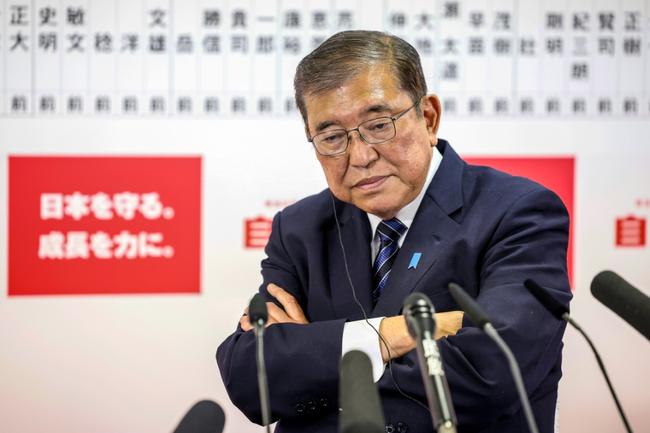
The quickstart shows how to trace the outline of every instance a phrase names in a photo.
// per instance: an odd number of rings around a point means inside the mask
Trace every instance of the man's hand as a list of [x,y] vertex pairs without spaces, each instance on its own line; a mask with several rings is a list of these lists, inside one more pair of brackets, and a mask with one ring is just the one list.
[[[385,341],[389,347],[389,351],[383,341],[379,341],[382,357],[384,362],[388,362],[389,359],[394,359],[402,356],[416,347],[416,343],[410,335],[407,326],[405,316],[401,315],[386,318],[381,321],[379,331]],[[437,339],[451,335],[455,335],[462,326],[463,311],[450,311],[448,312],[435,313],[436,327],[434,338]]]
[[[282,288],[272,283],[267,286],[267,292],[271,295],[281,304],[283,308],[278,307],[274,302],[267,302],[268,316],[266,327],[278,323],[284,323],[307,324],[308,322],[301,307],[294,297]],[[245,332],[253,329],[248,317],[246,308],[245,313],[240,320],[240,325]]]

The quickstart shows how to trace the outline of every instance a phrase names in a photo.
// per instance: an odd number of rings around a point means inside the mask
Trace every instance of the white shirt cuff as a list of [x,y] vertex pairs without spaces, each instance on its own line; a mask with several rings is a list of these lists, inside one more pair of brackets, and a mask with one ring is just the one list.
[[[381,353],[378,334],[363,320],[347,322],[344,325],[342,341],[342,349],[341,356],[343,356],[348,352],[354,350],[360,350],[367,354],[371,361],[374,381],[377,382],[383,374],[385,367]],[[378,333],[381,320],[385,317],[377,317],[368,320]]]

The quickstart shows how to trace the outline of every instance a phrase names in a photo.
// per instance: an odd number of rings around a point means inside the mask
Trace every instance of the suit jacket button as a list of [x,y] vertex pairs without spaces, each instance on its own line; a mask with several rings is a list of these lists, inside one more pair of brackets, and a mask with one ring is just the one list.
[[395,429],[393,425],[391,424],[389,424],[385,426],[385,433],[395,433]]
[[295,407],[296,412],[300,414],[304,413],[305,409],[305,405],[302,403],[297,403]]
[[306,403],[307,408],[310,413],[315,413],[317,409],[316,403],[313,401],[311,400]]
[[329,403],[327,398],[321,398],[319,401],[321,408],[326,409],[328,407],[328,403]]
[[397,423],[397,433],[407,433],[408,429],[408,426],[405,424],[401,422]]

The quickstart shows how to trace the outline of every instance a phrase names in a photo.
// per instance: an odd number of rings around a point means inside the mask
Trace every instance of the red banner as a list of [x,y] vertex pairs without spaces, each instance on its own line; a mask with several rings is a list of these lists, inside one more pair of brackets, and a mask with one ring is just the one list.
[[570,233],[568,251],[568,271],[572,282],[573,280],[573,237],[575,220],[574,215],[574,157],[511,157],[507,158],[491,157],[469,157],[464,159],[469,163],[477,165],[486,165],[513,175],[526,177],[539,183],[556,193],[563,202],[567,209],[571,219]]
[[9,156],[9,243],[8,296],[22,295],[196,293],[200,291],[201,217],[201,157],[99,157]]

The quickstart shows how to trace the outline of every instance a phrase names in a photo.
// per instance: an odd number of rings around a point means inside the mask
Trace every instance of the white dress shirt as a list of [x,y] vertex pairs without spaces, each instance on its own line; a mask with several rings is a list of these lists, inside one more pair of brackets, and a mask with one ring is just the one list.
[[[385,367],[381,354],[378,333],[380,323],[384,316],[368,319],[372,327],[368,326],[365,320],[358,320],[345,323],[343,332],[342,345],[342,356],[352,350],[361,350],[368,355],[372,363],[374,379],[376,383],[383,374]],[[396,216],[406,227],[406,232],[398,239],[398,244],[401,248],[428,187],[436,172],[442,160],[442,155],[435,146],[424,186],[416,198],[399,211]],[[373,235],[371,243],[371,266],[379,251],[380,241],[375,235],[376,229],[381,221],[380,217],[367,213]]]

